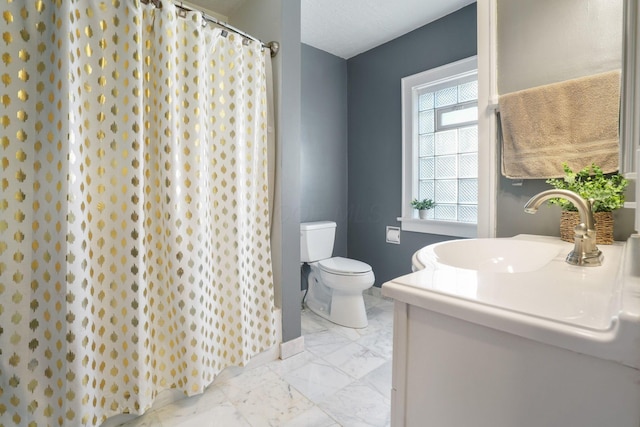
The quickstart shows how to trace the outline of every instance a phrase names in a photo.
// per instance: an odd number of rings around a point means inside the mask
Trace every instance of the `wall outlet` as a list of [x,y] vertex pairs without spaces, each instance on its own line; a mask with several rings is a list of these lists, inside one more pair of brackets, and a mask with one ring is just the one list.
[[400,244],[400,227],[388,226],[386,228],[386,242],[389,243],[396,244]]

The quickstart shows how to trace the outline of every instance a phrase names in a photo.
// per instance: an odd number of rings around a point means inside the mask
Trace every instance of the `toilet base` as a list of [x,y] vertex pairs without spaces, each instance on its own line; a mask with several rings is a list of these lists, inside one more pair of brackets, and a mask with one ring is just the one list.
[[344,277],[326,273],[317,268],[316,264],[312,264],[308,277],[308,292],[306,298],[306,306],[317,315],[339,325],[351,328],[366,328],[368,323],[363,295],[363,291],[369,288],[374,284],[375,278],[371,271],[365,274],[350,276],[346,282]]
[[305,305],[313,312],[321,317],[341,326],[358,329],[367,327],[368,323],[364,301],[362,294],[341,294],[339,291],[333,290],[332,295],[328,304],[316,299],[313,291],[310,285],[310,290]]
[[333,295],[331,309],[331,314],[329,320],[340,325],[353,328],[364,328],[368,326],[368,322],[364,300],[362,293],[347,295],[348,294],[340,295],[339,291],[334,290]]

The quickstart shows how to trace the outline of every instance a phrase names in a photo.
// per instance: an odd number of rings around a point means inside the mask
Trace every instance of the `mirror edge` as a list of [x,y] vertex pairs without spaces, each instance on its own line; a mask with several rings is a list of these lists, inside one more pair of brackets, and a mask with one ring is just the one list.
[[636,166],[636,151],[639,147],[640,135],[640,109],[637,105],[640,100],[640,80],[638,76],[640,68],[640,56],[638,51],[640,47],[638,26],[640,22],[640,13],[639,0],[625,0],[624,5],[623,53],[623,79],[621,83],[621,89],[622,99],[621,103],[620,140],[620,172],[626,175],[630,175],[629,178],[635,178]]

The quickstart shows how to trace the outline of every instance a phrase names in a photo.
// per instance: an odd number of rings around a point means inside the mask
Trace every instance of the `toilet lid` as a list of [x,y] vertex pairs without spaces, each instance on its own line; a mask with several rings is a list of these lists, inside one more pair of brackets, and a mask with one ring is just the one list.
[[339,257],[331,258],[319,261],[318,266],[325,272],[344,275],[347,274],[361,274],[371,272],[371,266],[363,262],[351,259]]

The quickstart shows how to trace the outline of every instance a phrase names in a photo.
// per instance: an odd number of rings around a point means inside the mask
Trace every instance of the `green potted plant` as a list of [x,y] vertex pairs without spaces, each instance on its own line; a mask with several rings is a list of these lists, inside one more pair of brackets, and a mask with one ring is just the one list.
[[418,210],[420,219],[426,219],[428,210],[432,209],[436,205],[434,201],[430,199],[425,199],[419,200],[414,198],[411,203],[411,204],[414,209]]
[[[623,207],[625,199],[624,194],[628,181],[618,173],[604,174],[601,168],[594,164],[586,167],[578,172],[573,172],[566,163],[562,163],[565,176],[561,179],[549,179],[545,181],[557,189],[565,189],[575,192],[585,199],[593,199],[593,210],[596,223],[597,244],[611,244],[613,240],[613,218],[612,211]],[[558,205],[562,209],[561,226],[561,238],[566,241],[573,242],[574,236],[574,228],[579,222],[579,215],[574,205],[566,199],[556,198],[548,200],[550,204]]]

